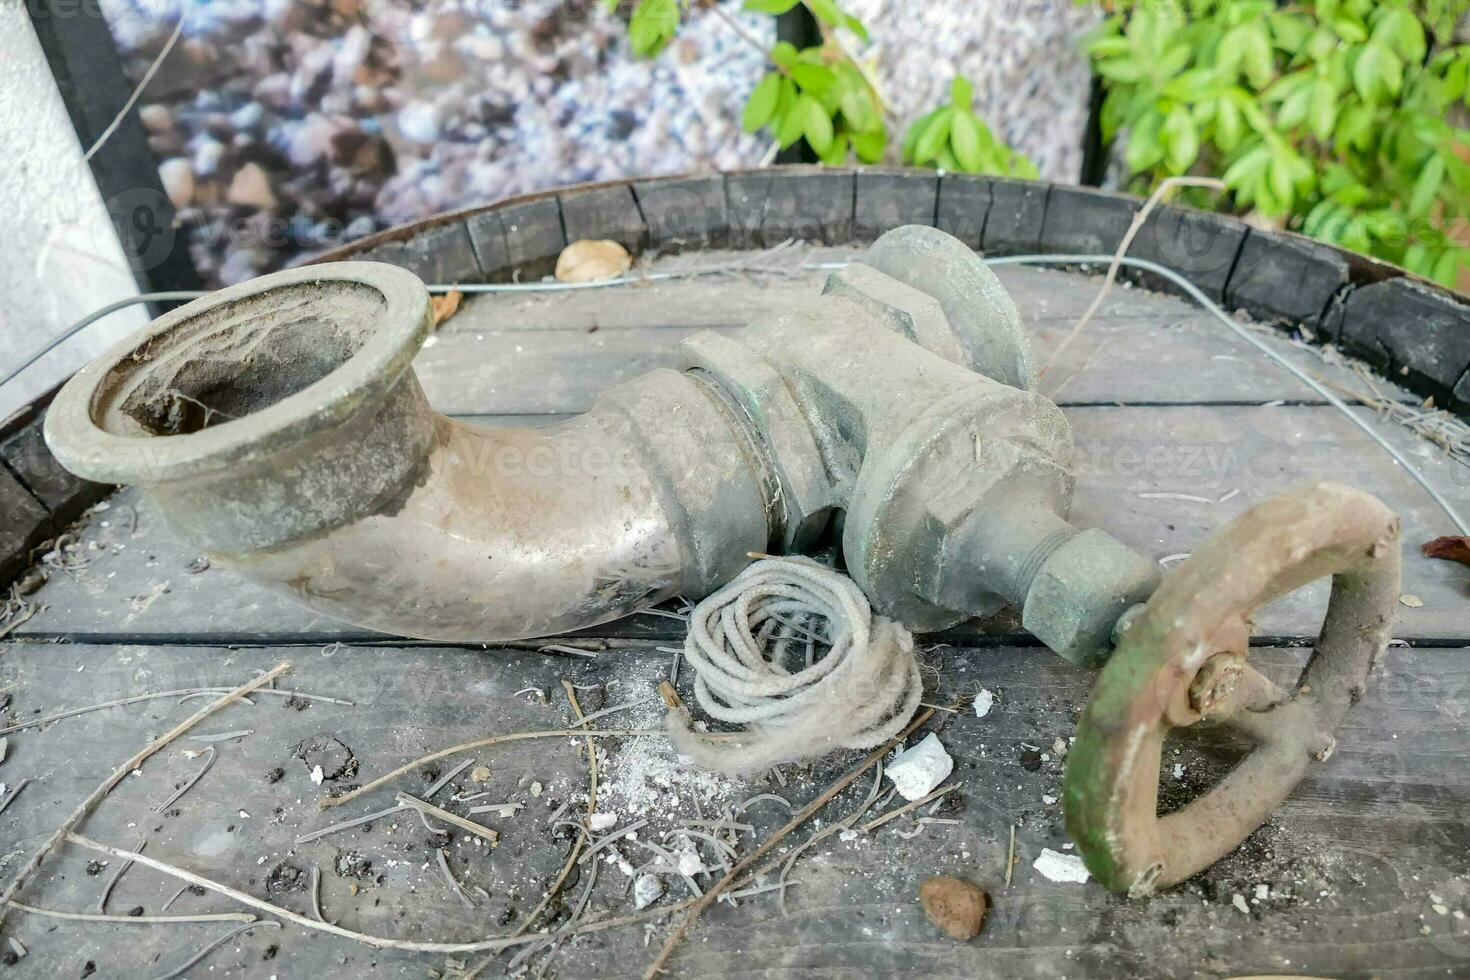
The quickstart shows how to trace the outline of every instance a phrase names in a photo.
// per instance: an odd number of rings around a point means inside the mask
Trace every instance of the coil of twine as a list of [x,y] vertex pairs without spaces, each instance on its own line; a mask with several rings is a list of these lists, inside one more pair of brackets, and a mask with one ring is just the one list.
[[733,774],[759,773],[774,765],[816,757],[840,749],[866,749],[881,744],[902,729],[919,705],[923,688],[912,636],[901,624],[873,615],[865,595],[850,578],[805,558],[759,560],[693,609],[683,653],[695,674],[694,691],[697,704],[716,721],[747,726],[739,738],[713,738],[695,730],[688,709],[681,707],[670,711],[666,723],[677,748],[701,768]]

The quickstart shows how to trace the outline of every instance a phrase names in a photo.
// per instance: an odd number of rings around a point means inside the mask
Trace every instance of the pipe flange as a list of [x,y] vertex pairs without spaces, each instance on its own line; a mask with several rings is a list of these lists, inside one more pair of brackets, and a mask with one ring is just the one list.
[[196,477],[252,462],[336,426],[366,403],[380,400],[404,375],[431,328],[428,292],[411,272],[381,263],[347,262],[283,271],[213,293],[167,313],[88,364],[61,389],[45,418],[46,439],[57,459],[71,471],[96,482],[145,485]]
[[1029,391],[1034,389],[1035,377],[1030,348],[1017,308],[995,275],[972,250],[952,236],[931,226],[907,225],[882,234],[860,261],[938,300],[954,336],[965,353],[965,366],[1002,384]]
[[174,532],[210,554],[225,556],[269,548],[351,523],[394,504],[419,480],[436,437],[434,421],[410,365],[431,326],[427,289],[414,274],[382,263],[353,262],[283,271],[214,293],[170,312],[85,367],[61,390],[46,417],[45,436],[55,456],[72,472],[97,482],[139,485],[153,498]]

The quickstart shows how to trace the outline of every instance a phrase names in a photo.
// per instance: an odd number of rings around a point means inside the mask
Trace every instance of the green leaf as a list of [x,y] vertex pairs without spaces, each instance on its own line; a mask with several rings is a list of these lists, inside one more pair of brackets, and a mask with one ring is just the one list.
[[1376,23],[1372,32],[1373,40],[1386,46],[1397,53],[1404,61],[1415,64],[1423,61],[1427,48],[1423,27],[1416,15],[1406,7],[1381,5]]
[[770,57],[779,66],[789,69],[796,63],[799,57],[799,53],[793,44],[786,41],[778,41],[771,50]]
[[1273,12],[1266,17],[1275,46],[1279,49],[1290,53],[1300,51],[1304,46],[1312,30],[1312,23],[1303,15],[1283,12]]
[[832,120],[826,109],[815,99],[803,94],[805,109],[798,110],[805,113],[803,131],[807,141],[820,157],[831,148],[834,137]]
[[1338,111],[1338,91],[1330,81],[1321,80],[1312,88],[1309,111],[1309,123],[1312,134],[1320,141],[1324,143],[1331,139],[1336,123]]
[[832,139],[826,152],[819,155],[822,163],[828,166],[838,166],[845,162],[848,154],[849,138],[846,133],[840,133]]
[[1023,154],[1014,153],[1010,162],[1010,171],[1012,176],[1030,180],[1039,180],[1039,171],[1035,163],[1028,157]]
[[1125,160],[1131,172],[1138,173],[1145,172],[1163,160],[1167,151],[1161,140],[1160,132],[1163,119],[1157,112],[1151,112],[1135,122],[1130,133],[1128,145],[1125,152]]
[[1199,136],[1193,120],[1189,112],[1181,107],[1176,107],[1170,113],[1163,124],[1162,132],[1167,142],[1166,164],[1174,174],[1183,174],[1192,166],[1199,153]]
[[858,37],[861,42],[865,44],[869,42],[870,36],[867,28],[863,21],[853,15],[844,12],[843,17],[843,23],[846,28]]
[[800,0],[745,0],[743,10],[766,14],[779,15],[786,13],[797,5]]
[[853,147],[859,159],[864,163],[872,164],[882,160],[887,144],[887,131],[880,125],[877,129],[855,133],[852,137]]
[[1425,246],[1416,243],[1406,250],[1402,263],[1405,269],[1416,274],[1427,277],[1432,274],[1434,260]]
[[1339,39],[1335,33],[1325,28],[1318,28],[1311,36],[1304,47],[1305,52],[1311,60],[1318,62],[1326,61],[1339,47]]
[[679,26],[680,13],[677,0],[640,0],[631,17],[629,24],[629,40],[636,54],[647,57],[657,54],[674,34]]
[[1460,270],[1467,265],[1467,251],[1462,248],[1452,248],[1446,250],[1433,265],[1432,278],[1445,286],[1456,287],[1459,276]]
[[973,86],[965,76],[957,75],[951,83],[951,105],[958,109],[969,109],[973,102]]
[[882,127],[882,118],[873,101],[872,94],[866,87],[850,89],[843,94],[839,102],[840,111],[850,128],[856,132],[867,132]]
[[1160,79],[1169,79],[1180,73],[1192,60],[1194,52],[1188,43],[1179,43],[1168,49],[1159,61],[1153,68],[1153,77]]
[[1375,112],[1372,106],[1354,98],[1340,108],[1335,136],[1336,141],[1361,152],[1371,147],[1375,136]]
[[1289,211],[1295,194],[1295,188],[1291,169],[1288,159],[1283,155],[1273,153],[1268,170],[1271,191],[1279,203],[1281,211]]
[[1105,35],[1094,38],[1085,45],[1088,54],[1095,59],[1103,59],[1117,57],[1126,57],[1132,55],[1132,46],[1127,38],[1118,36]]
[[1398,56],[1386,46],[1374,40],[1367,43],[1360,49],[1352,69],[1354,87],[1366,102],[1377,102],[1380,96],[1389,96],[1397,94],[1402,85],[1403,65]]
[[1239,103],[1232,97],[1225,97],[1218,103],[1216,119],[1215,140],[1220,149],[1228,153],[1232,151],[1238,146],[1243,135],[1243,123]]
[[1260,175],[1270,162],[1270,152],[1263,143],[1259,143],[1239,157],[1223,174],[1222,178],[1228,187],[1238,191],[1248,186],[1254,179]]
[[902,141],[901,150],[902,159],[911,163],[915,161],[917,141],[928,126],[942,109],[936,109],[920,117],[911,124]]
[[1336,17],[1331,22],[1332,28],[1341,39],[1351,44],[1360,44],[1368,39],[1368,34],[1361,24],[1346,17]]
[[1234,75],[1243,70],[1253,87],[1263,89],[1269,84],[1274,73],[1274,60],[1270,38],[1264,21],[1256,20],[1234,27],[1223,36],[1217,54],[1217,66],[1229,75]]
[[774,134],[782,148],[789,147],[802,137],[806,123],[806,110],[805,103],[813,101],[810,96],[799,95],[794,84],[788,79],[783,79],[783,106],[779,113],[779,117],[774,126]]
[[1290,130],[1301,124],[1308,116],[1312,97],[1315,86],[1309,85],[1294,87],[1291,94],[1282,106],[1277,122],[1282,130]]
[[1462,58],[1455,58],[1444,71],[1443,78],[1445,97],[1448,101],[1458,101],[1464,96],[1467,90],[1467,80],[1470,80],[1470,63]]
[[1408,207],[1408,212],[1411,217],[1422,217],[1427,216],[1436,200],[1444,181],[1446,166],[1444,157],[1437,152],[1428,161],[1422,169],[1415,183]]
[[935,159],[947,145],[955,112],[952,107],[943,107],[935,113],[918,137],[914,149],[914,162],[919,165],[923,165]]
[[976,172],[984,169],[984,149],[982,145],[981,125],[978,119],[967,109],[957,109],[953,117],[950,135],[950,144],[960,168],[967,171]]
[[747,99],[742,115],[742,127],[746,132],[754,133],[769,123],[773,117],[780,99],[782,77],[779,73],[772,71],[765,74]]
[[1147,73],[1146,65],[1139,61],[1119,59],[1096,62],[1095,67],[1099,74],[1108,80],[1125,84],[1135,83],[1141,81]]
[[815,17],[828,25],[837,26],[842,20],[842,12],[834,0],[805,0],[805,4]]
[[1274,71],[1274,59],[1268,34],[1262,22],[1256,22],[1248,35],[1244,55],[1244,65],[1247,78],[1258,89],[1263,89],[1270,84]]
[[1195,68],[1184,72],[1171,79],[1162,89],[1162,94],[1169,98],[1188,103],[1218,99],[1221,86],[1220,78],[1215,72],[1207,69]]
[[789,73],[801,89],[819,98],[831,92],[837,81],[837,75],[833,70],[824,66],[800,62],[790,66]]

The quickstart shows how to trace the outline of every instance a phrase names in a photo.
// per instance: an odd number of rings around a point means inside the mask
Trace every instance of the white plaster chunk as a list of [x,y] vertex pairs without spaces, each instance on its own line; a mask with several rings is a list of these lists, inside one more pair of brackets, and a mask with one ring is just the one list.
[[885,773],[906,801],[914,801],[934,790],[953,770],[953,761],[934,734],[930,733],[921,741],[899,755],[886,768]]
[[1089,879],[1090,875],[1081,857],[1074,854],[1065,854],[1044,847],[1042,851],[1033,863],[1033,868],[1050,881],[1059,882],[1084,883]]

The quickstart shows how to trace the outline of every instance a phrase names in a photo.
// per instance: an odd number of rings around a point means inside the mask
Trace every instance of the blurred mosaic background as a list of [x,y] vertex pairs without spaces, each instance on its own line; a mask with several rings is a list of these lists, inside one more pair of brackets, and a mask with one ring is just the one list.
[[[166,188],[186,229],[194,261],[210,286],[236,283],[382,228],[441,212],[570,182],[753,166],[768,156],[766,141],[740,131],[740,107],[763,69],[762,56],[721,17],[697,8],[672,44],[654,60],[636,60],[628,48],[626,23],[595,0],[193,0],[102,0],[131,82],[141,79],[188,7],[182,36],[146,90],[140,111]],[[854,0],[847,6],[868,24],[872,41],[856,53],[870,68],[902,127],[943,100],[957,71],[976,83],[976,108],[1010,144],[1033,158],[1046,179],[1076,181],[1088,106],[1089,69],[1076,40],[1098,14],[1064,0],[1029,0],[903,4]],[[728,2],[722,11],[766,45],[773,41],[774,21]]]

